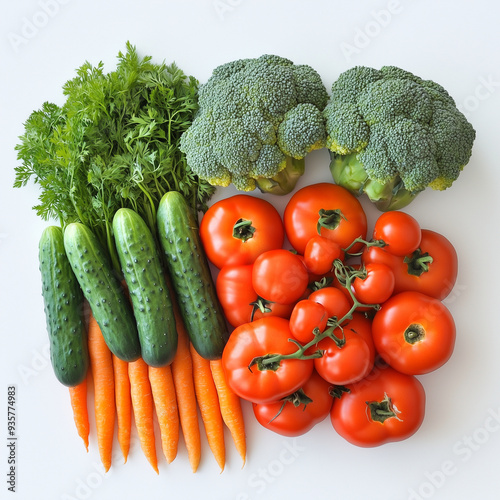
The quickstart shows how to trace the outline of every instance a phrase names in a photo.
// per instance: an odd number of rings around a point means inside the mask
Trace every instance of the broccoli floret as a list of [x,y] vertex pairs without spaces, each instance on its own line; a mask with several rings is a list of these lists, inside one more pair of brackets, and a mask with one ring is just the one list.
[[278,194],[286,194],[293,190],[299,177],[304,173],[304,158],[312,150],[326,147],[326,130],[322,112],[328,101],[328,94],[318,73],[308,65],[296,65],[288,59],[273,55],[264,55],[255,59],[241,59],[224,64],[214,69],[208,81],[200,86],[198,94],[199,109],[191,126],[181,137],[181,151],[185,152],[187,164],[197,176],[213,185],[226,186],[233,183],[238,190],[250,191],[256,188]]
[[440,190],[450,187],[470,159],[476,131],[457,108],[454,100],[442,86],[430,80],[424,80],[403,69],[387,65],[379,70],[358,66],[344,72],[332,86],[331,95],[323,113],[327,135],[326,146],[331,152],[332,161],[330,167],[335,182],[345,187],[358,196],[364,192],[382,210],[400,209],[411,202],[416,195],[428,187]]

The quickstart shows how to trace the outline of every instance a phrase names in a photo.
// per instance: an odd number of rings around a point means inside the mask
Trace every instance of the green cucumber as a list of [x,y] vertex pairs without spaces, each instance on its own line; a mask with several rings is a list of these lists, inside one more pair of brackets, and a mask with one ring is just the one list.
[[79,284],[71,267],[64,248],[63,232],[61,228],[56,226],[48,226],[42,233],[39,243],[39,267],[41,274],[43,300],[50,346],[50,359],[57,379],[63,384],[70,387],[77,385],[85,379],[89,364],[89,360],[86,330],[83,317],[83,310],[84,298]]
[[160,201],[157,213],[157,223],[160,242],[178,303],[180,312],[190,339],[197,352],[205,359],[218,359],[222,356],[222,352],[228,337],[226,322],[217,295],[207,259],[200,241],[198,223],[192,210],[181,193],[174,191],[170,191],[165,194]]
[[124,277],[127,284],[136,321],[143,359],[149,365],[158,367],[170,364],[174,357],[177,347],[177,334],[173,307],[157,247],[152,234],[144,220],[133,210],[126,208],[121,208],[115,214],[113,220],[113,230],[118,256]]
[[64,232],[64,245],[69,261],[85,297],[100,328],[105,341],[112,353],[122,360],[130,362],[139,358],[141,354],[141,349],[135,320],[130,302],[126,295],[122,285],[113,268],[110,260],[96,236],[89,228],[81,223],[75,222],[67,225]]

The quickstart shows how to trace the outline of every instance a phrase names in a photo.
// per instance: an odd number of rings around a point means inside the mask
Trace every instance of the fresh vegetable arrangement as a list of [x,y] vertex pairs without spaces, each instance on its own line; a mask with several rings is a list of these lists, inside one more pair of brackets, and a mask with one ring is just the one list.
[[[417,376],[441,368],[453,354],[456,330],[451,313],[442,302],[455,285],[458,268],[457,252],[445,236],[420,226],[417,220],[401,210],[424,188],[445,189],[451,185],[470,158],[475,131],[440,85],[392,66],[376,70],[359,66],[340,75],[329,94],[316,70],[270,54],[219,65],[204,85],[173,64],[155,64],[129,44],[113,72],[85,63],[63,87],[64,105],[46,103],[29,117],[19,143],[15,187],[23,187],[31,180],[40,185],[39,204],[33,208],[43,220],[60,222],[46,228],[40,238],[39,261],[52,364],[57,379],[68,388],[77,431],[88,450],[90,433],[87,400],[93,393],[97,442],[104,469],[110,469],[115,430],[125,462],[128,457],[133,420],[145,456],[155,471],[159,472],[154,430],[157,420],[163,454],[168,464],[175,459],[182,434],[193,473],[201,462],[200,414],[209,447],[222,471],[225,464],[224,425],[228,428],[242,460],[246,461],[246,439],[241,399],[250,402],[256,419],[265,427],[288,437],[305,433],[329,416],[335,431],[358,446],[374,446],[411,437],[421,425],[425,411],[425,391]],[[296,182],[305,172],[307,154],[322,147],[330,150],[333,181],[314,184],[296,190]],[[214,191],[232,183],[238,190],[270,193],[266,200],[243,192],[209,205]],[[370,234],[368,216],[356,196],[366,193],[380,211]],[[282,216],[273,205],[272,194],[290,195]]]
[[[455,285],[457,271],[457,255],[451,243],[442,235],[422,228],[411,215],[399,211],[385,212],[375,221],[373,232],[367,240],[367,217],[355,196],[342,187],[325,182],[304,187],[293,194],[285,207],[283,225],[291,248],[264,249],[250,264],[223,267],[219,270],[217,291],[230,319],[235,317],[229,310],[245,310],[249,314],[248,289],[254,290],[258,297],[252,304],[293,305],[289,314],[276,312],[269,306],[264,315],[246,322],[230,321],[234,327],[222,355],[222,362],[230,386],[238,396],[252,403],[256,418],[265,427],[281,434],[291,436],[306,432],[330,414],[333,427],[343,437],[354,444],[367,447],[408,438],[416,432],[423,421],[425,410],[425,391],[417,376],[438,369],[448,361],[454,349],[456,329],[452,315],[442,301]],[[240,299],[234,285],[226,285],[231,276],[243,268],[249,270]],[[241,219],[230,197],[226,205],[227,214],[219,214],[220,227],[230,214],[235,223]],[[214,205],[205,215],[217,231],[219,225],[213,222],[213,212],[222,210]],[[245,212],[242,196],[247,196],[250,207],[256,202],[251,195],[239,195],[238,207]],[[325,245],[321,251],[310,250],[320,242]],[[257,227],[251,238],[263,236]],[[222,242],[219,250],[222,255],[226,250]],[[262,272],[262,262],[269,262]],[[371,255],[376,250],[377,260]]]

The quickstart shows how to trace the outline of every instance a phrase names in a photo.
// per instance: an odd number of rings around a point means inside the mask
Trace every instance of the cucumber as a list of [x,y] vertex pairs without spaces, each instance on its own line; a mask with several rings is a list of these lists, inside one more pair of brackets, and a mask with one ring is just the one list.
[[105,341],[112,353],[122,360],[130,362],[140,358],[141,351],[136,324],[131,305],[106,253],[96,236],[89,228],[81,223],[75,222],[68,224],[64,232],[64,245],[68,259],[93,314],[100,328]]
[[127,284],[136,321],[143,359],[148,365],[158,367],[171,364],[177,348],[177,334],[173,307],[157,247],[152,234],[144,220],[133,210],[126,208],[121,208],[115,214],[113,221],[113,231],[118,255],[124,277]]
[[50,358],[56,378],[63,384],[70,387],[77,385],[85,379],[89,363],[89,359],[86,330],[83,317],[83,310],[84,298],[80,287],[71,267],[65,252],[62,228],[55,226],[48,226],[42,233],[39,243],[39,267],[41,274],[43,300],[50,346]]
[[208,262],[203,249],[199,235],[198,223],[192,210],[181,193],[174,191],[169,191],[163,196],[158,206],[157,217],[158,234],[166,263],[178,303],[180,312],[190,339],[197,352],[205,359],[218,359],[222,356],[222,352],[228,337],[226,322],[216,292]]

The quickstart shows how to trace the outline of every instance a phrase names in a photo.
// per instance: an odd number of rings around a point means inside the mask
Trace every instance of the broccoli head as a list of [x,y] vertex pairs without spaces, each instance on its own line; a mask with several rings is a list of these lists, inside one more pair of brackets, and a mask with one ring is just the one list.
[[457,108],[454,100],[442,86],[430,80],[424,80],[405,70],[392,66],[386,66],[378,70],[368,67],[358,66],[342,73],[332,86],[331,96],[323,112],[327,134],[326,147],[330,150],[332,159],[330,167],[335,182],[345,187],[358,196],[364,192],[382,210],[399,209],[411,202],[417,194],[428,187],[442,191],[451,186],[470,159],[476,131]]
[[274,55],[264,55],[258,58],[236,60],[217,67],[205,84],[200,85],[198,96],[199,108],[192,124],[181,137],[181,151],[185,153],[187,164],[198,177],[216,186],[228,186],[231,182],[238,190],[251,191],[258,187],[263,191],[284,194],[293,190],[299,177],[304,173],[304,158],[311,150],[325,148],[326,131],[322,112],[328,101],[328,93],[318,73],[308,65],[296,65],[290,60]]

